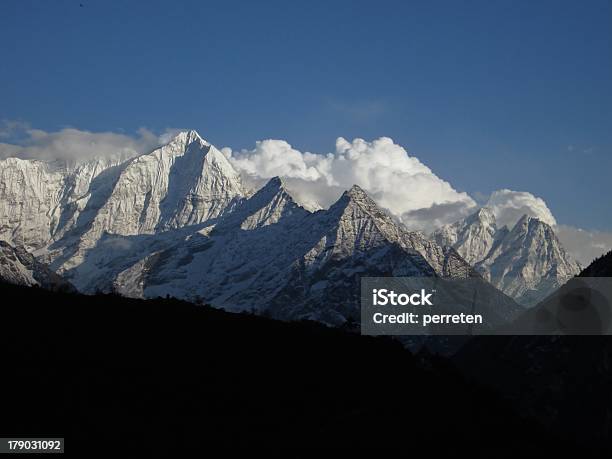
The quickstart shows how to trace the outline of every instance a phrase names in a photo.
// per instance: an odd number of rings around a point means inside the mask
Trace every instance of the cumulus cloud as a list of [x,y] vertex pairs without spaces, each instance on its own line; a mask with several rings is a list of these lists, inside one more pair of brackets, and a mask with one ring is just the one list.
[[554,217],[543,199],[535,196],[528,192],[518,191],[514,191],[507,189],[501,189],[492,193],[486,205],[487,207],[491,208],[496,218],[498,226],[506,225],[510,228],[525,214],[535,217],[552,226],[556,225],[556,221]]
[[[455,190],[450,184],[437,176],[425,165],[390,138],[384,137],[370,142],[360,139],[350,141],[338,137],[333,153],[317,154],[299,151],[283,140],[265,140],[257,142],[253,150],[234,151],[227,147],[220,150],[240,172],[247,185],[257,189],[273,176],[283,177],[289,189],[301,204],[312,210],[331,205],[347,189],[355,183],[365,189],[378,203],[409,228],[429,232],[445,224],[454,222],[474,212],[478,206],[468,194]],[[52,132],[35,129],[25,122],[3,120],[0,124],[0,159],[8,157],[48,160],[78,160],[110,155],[134,156],[151,150],[169,141],[180,130],[168,129],[160,135],[143,128],[134,135],[109,132],[96,132],[67,128]],[[499,225],[513,226],[523,214],[537,217],[553,226],[563,245],[583,266],[612,248],[612,233],[586,230],[565,225],[558,225],[544,200],[530,193],[502,189],[492,193],[489,197],[475,195],[479,201],[492,208]]]
[[[222,149],[223,153],[241,174],[246,184],[255,189],[260,188],[270,177],[283,176],[286,186],[300,203],[311,209],[327,207],[337,200],[343,191],[357,184],[366,190],[378,203],[409,228],[430,232],[446,223],[452,223],[473,213],[479,207],[472,197],[456,190],[448,183],[437,176],[417,158],[409,155],[403,147],[394,143],[390,138],[383,137],[371,142],[360,139],[349,141],[343,138],[337,138],[334,153],[318,154],[299,151],[283,140],[266,140],[257,142],[254,149],[234,151],[227,147]],[[559,238],[570,254],[585,266],[594,258],[612,248],[612,233],[586,231],[557,223],[545,201],[529,192],[502,189],[493,192],[490,196],[480,194],[478,201],[492,209],[500,227],[504,225],[511,227],[525,214],[538,218],[554,227]]]
[[298,178],[308,181],[315,181],[324,176],[328,168],[326,166],[327,158],[307,152],[303,153],[295,149],[288,143],[282,140],[265,140],[256,142],[255,149],[232,153],[225,148],[225,153],[235,167],[246,175],[251,177],[270,178],[276,176]]
[[446,221],[439,208],[433,208],[441,222],[448,223],[457,215],[465,215],[466,210],[474,208],[477,203],[466,193],[456,191],[449,183],[441,179],[415,157],[409,155],[403,147],[394,143],[392,139],[385,137],[369,142],[362,139],[347,140],[341,137],[336,140],[335,152],[325,154],[317,154],[299,151],[283,140],[266,140],[257,142],[254,149],[234,152],[227,148],[223,149],[224,153],[235,167],[241,172],[247,182],[279,176],[287,179],[288,186],[298,199],[317,203],[322,207],[327,207],[337,199],[343,191],[356,184],[362,187],[381,205],[413,229],[424,223],[423,215],[414,212],[420,210],[424,213],[433,206],[441,206],[454,211],[447,214]]
[[423,208],[404,213],[399,219],[405,223],[407,227],[420,230],[428,234],[448,223],[453,223],[466,217],[472,214],[476,211],[476,207],[463,201],[458,201],[450,203],[434,204],[428,208]]
[[110,132],[94,132],[70,128],[66,128],[53,132],[35,129],[24,123],[9,122],[5,121],[0,129],[1,137],[5,139],[17,139],[12,143],[0,143],[0,159],[11,157],[18,157],[23,159],[56,160],[83,160],[95,157],[115,155],[132,156],[149,151],[162,144],[178,131],[173,129],[165,131],[160,137],[147,129],[142,128],[134,136]]

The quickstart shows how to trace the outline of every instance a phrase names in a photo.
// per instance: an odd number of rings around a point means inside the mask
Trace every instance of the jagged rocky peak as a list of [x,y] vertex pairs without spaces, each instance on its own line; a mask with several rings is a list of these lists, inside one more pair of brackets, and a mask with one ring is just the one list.
[[524,214],[518,221],[512,229],[512,233],[522,233],[520,234],[529,233],[534,231],[538,231],[547,236],[554,235],[554,233],[551,226],[546,223],[538,218]]
[[270,180],[259,190],[262,191],[269,192],[273,192],[286,191],[285,185],[284,182],[281,177],[277,176],[270,178]]
[[205,141],[194,131],[185,131],[180,133],[167,144],[148,154],[140,156],[131,161],[121,173],[110,196],[98,214],[94,223],[94,235],[99,235],[104,231],[114,234],[127,235],[150,234],[200,223],[217,217],[227,210],[234,201],[245,196],[245,192],[239,176],[224,155],[213,146]]
[[341,196],[329,209],[331,214],[344,213],[348,210],[355,208],[360,209],[358,210],[367,214],[374,214],[371,216],[385,220],[391,220],[391,217],[379,207],[376,203],[362,188],[355,184],[350,189],[345,191]]
[[282,179],[278,176],[272,178],[261,188],[249,198],[242,201],[235,209],[230,216],[220,223],[216,229],[216,233],[231,227],[239,226],[243,230],[250,230],[265,226],[282,222],[287,222],[296,218],[300,218],[310,213],[298,204],[287,190]]
[[473,213],[473,217],[484,223],[489,223],[487,224],[495,225],[496,221],[494,213],[492,209],[488,207],[485,206],[481,208],[474,214]]
[[476,264],[485,258],[496,243],[499,233],[496,223],[495,215],[491,209],[487,207],[482,207],[476,212],[461,220],[452,224],[446,225],[432,233],[432,238],[441,245],[453,247],[463,258],[471,264]]
[[510,231],[506,226],[497,229],[494,213],[485,206],[473,214],[457,222],[439,229],[432,234],[433,239],[440,244],[452,247],[466,260],[476,268],[483,276],[497,287],[527,305],[532,305],[579,272],[579,266],[567,253],[556,236],[552,227],[536,217],[523,215]]
[[543,247],[549,246],[554,250],[549,255],[560,255],[566,261],[570,259],[568,254],[566,254],[552,227],[548,224],[536,217],[523,215],[508,234],[505,237],[506,242],[511,241],[515,244],[521,242],[524,244],[529,244],[534,250]]
[[[187,146],[193,143],[196,143],[204,147],[210,146],[211,144],[202,138],[199,133],[195,130],[185,130],[187,131],[182,131],[175,135],[165,146],[168,147],[173,147],[175,146],[183,149]],[[167,148],[166,150],[171,150]]]
[[328,217],[339,220],[339,234],[350,234],[358,239],[368,239],[371,235],[380,233],[380,235],[391,241],[397,241],[400,237],[401,230],[388,213],[381,209],[376,203],[362,188],[357,185],[353,185],[349,190],[345,191],[339,199],[332,205],[327,213]]
[[473,270],[465,261],[452,250],[445,251],[440,245],[424,237],[421,233],[408,231],[394,220],[386,211],[379,207],[371,197],[359,186],[355,185],[345,192],[323,217],[330,219],[329,223],[333,229],[333,238],[335,244],[330,254],[344,256],[358,252],[367,252],[376,247],[388,247],[392,245],[398,247],[410,258],[412,263],[419,265],[418,269],[421,273],[433,271],[441,276],[450,276],[465,277]]
[[509,232],[504,232],[498,243],[485,259],[476,266],[496,286],[526,305],[533,305],[559,287],[572,277],[580,272],[580,266],[565,250],[550,225],[535,217],[523,215]]
[[377,207],[377,205],[373,199],[359,186],[355,183],[350,189],[344,192],[343,196],[347,199],[354,202],[366,207],[366,208],[370,208]]
[[269,200],[274,198],[278,201],[289,203],[297,207],[301,207],[288,189],[284,180],[280,176],[275,176],[270,179],[264,186],[255,193],[251,199],[254,201],[256,197],[260,200]]
[[365,191],[358,185],[357,184],[353,184],[351,188],[345,192],[347,195],[355,199],[367,199],[371,200]]

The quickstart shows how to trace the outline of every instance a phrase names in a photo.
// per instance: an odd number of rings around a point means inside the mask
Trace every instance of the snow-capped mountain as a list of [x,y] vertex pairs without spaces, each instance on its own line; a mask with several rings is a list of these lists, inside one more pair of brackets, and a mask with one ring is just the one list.
[[410,233],[399,226],[357,186],[350,189],[329,209],[311,213],[297,205],[279,178],[274,178],[256,194],[240,203],[233,212],[212,227],[206,227],[163,250],[156,251],[114,276],[113,288],[121,294],[140,297],[174,296],[205,301],[230,310],[252,310],[284,319],[308,318],[335,325],[358,318],[361,276],[428,276],[461,277],[477,276],[474,270],[451,248],[445,250],[419,233]]
[[551,226],[534,217],[523,216],[510,231],[507,227],[498,229],[492,211],[485,207],[464,219],[435,231],[432,236],[439,244],[453,247],[495,286],[525,305],[533,305],[580,272],[580,265],[572,259],[562,246]]
[[0,238],[21,242],[83,292],[114,291],[128,296],[151,297],[168,295],[208,303],[234,311],[253,310],[280,318],[308,318],[336,324],[358,317],[360,276],[412,276],[481,277],[454,248],[443,246],[398,224],[356,185],[347,191],[329,209],[312,212],[299,205],[279,178],[274,178],[254,194],[243,187],[239,176],[224,155],[192,130],[179,134],[166,145],[146,154],[126,159],[109,158],[69,166],[11,159],[0,162],[2,185],[0,189]]
[[98,158],[78,164],[71,164],[64,162],[48,162],[10,158],[0,161],[0,238],[31,250],[39,249],[62,235],[76,225],[82,212],[91,208],[90,198],[100,186],[106,171],[115,169],[127,159],[124,155],[118,154],[112,157]]
[[468,263],[475,264],[484,259],[491,249],[498,238],[500,233],[496,226],[495,218],[491,210],[485,207],[480,209],[472,215],[453,224],[447,225],[434,232],[434,240],[443,245],[455,248]]
[[37,286],[56,291],[71,291],[75,289],[60,276],[51,270],[45,265],[39,262],[28,252],[24,248],[18,247],[14,247],[8,243],[0,240],[0,281],[13,284],[31,286]]

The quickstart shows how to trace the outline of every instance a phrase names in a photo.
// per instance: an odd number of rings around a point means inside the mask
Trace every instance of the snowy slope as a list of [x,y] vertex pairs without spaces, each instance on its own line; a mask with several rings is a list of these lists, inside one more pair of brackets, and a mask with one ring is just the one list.
[[492,212],[485,207],[474,214],[458,222],[441,228],[433,233],[433,239],[442,245],[447,245],[454,248],[494,285],[523,304],[532,305],[547,296],[572,277],[580,272],[580,265],[572,259],[562,246],[551,227],[537,218],[523,216],[510,231],[505,227],[498,230]]
[[24,246],[30,250],[38,249],[58,238],[75,226],[81,213],[88,205],[100,178],[104,172],[117,167],[127,159],[124,155],[118,154],[112,157],[98,158],[78,164],[70,164],[57,162],[49,163],[40,161],[11,158],[0,160],[0,239]]
[[[0,238],[27,240],[39,259],[66,277],[82,292],[113,291],[129,296],[148,297],[171,295],[238,311],[252,310],[282,318],[309,318],[336,325],[357,317],[360,276],[410,276],[481,277],[461,255],[461,248],[446,247],[417,232],[410,232],[396,222],[356,185],[346,192],[329,209],[312,212],[298,205],[279,178],[274,178],[254,194],[243,187],[239,176],[223,154],[193,131],[179,133],[167,145],[135,158],[105,158],[74,165],[15,160],[1,161],[2,185],[0,189]],[[464,229],[457,228],[453,237],[457,240]]]
[[129,236],[160,234],[170,230],[198,224],[211,220],[228,211],[247,194],[237,174],[222,153],[205,141],[194,131],[187,131],[179,134],[166,145],[149,153],[129,160],[116,167],[105,170],[90,186],[90,193],[77,221],[72,227],[49,245],[46,260],[50,262],[52,267],[62,273],[75,268],[86,262],[87,255],[106,235]]
[[346,192],[330,209],[311,213],[297,205],[278,178],[274,178],[256,194],[244,201],[229,215],[219,221],[214,228],[206,227],[186,237],[167,249],[153,252],[116,276],[113,289],[125,295],[151,297],[170,295],[198,301],[202,300],[230,310],[254,310],[280,318],[308,318],[332,324],[342,323],[349,317],[356,318],[358,310],[359,281],[361,276],[475,276],[476,272],[453,250],[445,250],[417,233],[410,233],[401,228],[357,186]]

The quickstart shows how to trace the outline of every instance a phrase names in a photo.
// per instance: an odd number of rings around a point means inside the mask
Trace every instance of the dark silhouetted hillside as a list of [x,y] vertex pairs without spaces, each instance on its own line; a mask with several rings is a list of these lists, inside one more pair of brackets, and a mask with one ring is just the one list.
[[530,451],[571,450],[571,439],[560,440],[533,422],[519,417],[512,407],[493,394],[463,380],[446,361],[428,357],[415,358],[394,340],[358,336],[312,323],[285,323],[248,315],[238,315],[169,299],[143,301],[115,297],[52,293],[41,289],[1,285],[0,332],[4,368],[0,436],[65,436],[67,452],[117,450],[120,445],[135,453],[171,453],[185,449],[212,450],[213,446],[236,447],[400,447],[407,452],[424,446],[427,450],[487,451],[496,457]]
[[586,268],[578,275],[581,277],[612,277],[612,250],[606,254],[601,256],[596,259]]
[[[582,445],[595,451],[605,451],[609,457],[612,452],[612,373],[612,336],[480,336],[470,340],[453,359],[469,378],[505,395],[521,413],[538,419],[555,431],[568,438],[575,438]],[[579,275],[582,277],[609,277],[612,272],[612,251],[596,260]],[[558,294],[562,295],[563,288],[529,312],[535,314]],[[568,282],[580,283],[579,278]]]

